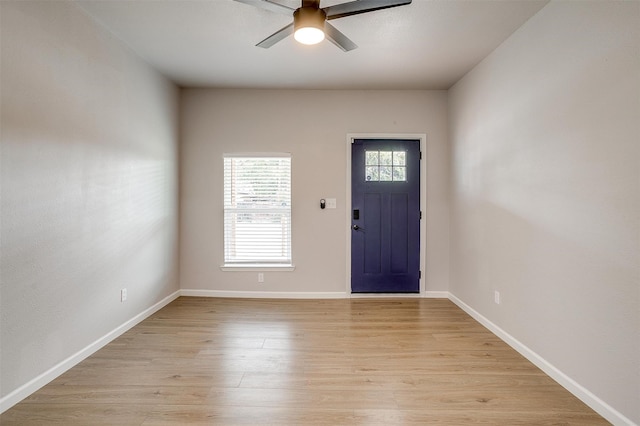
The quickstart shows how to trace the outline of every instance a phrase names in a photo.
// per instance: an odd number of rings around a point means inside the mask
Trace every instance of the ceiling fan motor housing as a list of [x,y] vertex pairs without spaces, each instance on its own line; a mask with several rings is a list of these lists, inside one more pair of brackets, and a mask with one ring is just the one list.
[[295,10],[293,15],[294,19],[294,32],[301,28],[310,27],[317,28],[324,32],[325,26],[326,17],[326,13],[322,9],[311,7],[302,7],[296,10]]

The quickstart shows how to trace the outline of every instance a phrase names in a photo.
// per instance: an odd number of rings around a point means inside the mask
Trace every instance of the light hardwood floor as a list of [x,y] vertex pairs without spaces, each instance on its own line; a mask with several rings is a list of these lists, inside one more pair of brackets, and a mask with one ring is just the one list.
[[285,300],[225,299],[181,297],[8,411],[0,416],[1,425],[61,424],[70,425],[174,425],[189,424],[244,425],[296,425],[319,424],[336,425],[483,424],[506,425],[600,425],[606,421],[448,300],[424,299]]

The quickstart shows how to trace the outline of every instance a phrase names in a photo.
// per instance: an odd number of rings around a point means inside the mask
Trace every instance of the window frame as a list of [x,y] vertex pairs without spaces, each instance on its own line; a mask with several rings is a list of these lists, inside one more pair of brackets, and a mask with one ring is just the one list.
[[[241,153],[227,153],[223,154],[223,174],[222,207],[223,211],[222,230],[223,235],[222,248],[222,263],[220,267],[222,271],[246,271],[250,270],[289,271],[296,270],[293,261],[293,228],[292,217],[293,181],[292,177],[293,165],[292,155],[290,153],[278,152],[243,152]],[[229,209],[225,202],[227,191],[225,187],[226,177],[226,159],[255,158],[278,159],[285,158],[289,159],[289,198],[288,209],[289,227],[288,250],[290,254],[289,262],[267,261],[269,260],[250,262],[228,262],[226,249],[227,239],[227,233],[226,222],[227,212],[234,209]]]

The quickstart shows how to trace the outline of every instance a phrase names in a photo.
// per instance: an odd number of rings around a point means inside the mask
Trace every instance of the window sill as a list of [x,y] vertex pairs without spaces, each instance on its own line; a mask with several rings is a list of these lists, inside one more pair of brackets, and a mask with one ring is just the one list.
[[280,264],[276,265],[272,264],[248,264],[244,265],[221,265],[220,268],[223,271],[237,272],[250,271],[276,271],[283,272],[294,271],[296,267],[292,264],[290,265],[284,264]]

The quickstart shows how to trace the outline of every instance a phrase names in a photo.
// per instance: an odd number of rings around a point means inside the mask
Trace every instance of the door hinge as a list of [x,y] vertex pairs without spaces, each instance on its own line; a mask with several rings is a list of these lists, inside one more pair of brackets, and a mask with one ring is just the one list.
[[419,279],[423,278],[422,277],[422,273],[423,272],[419,271]]
[[420,221],[422,218],[422,212],[421,210],[419,215]]
[[419,159],[422,160],[422,151],[420,151],[419,155]]

